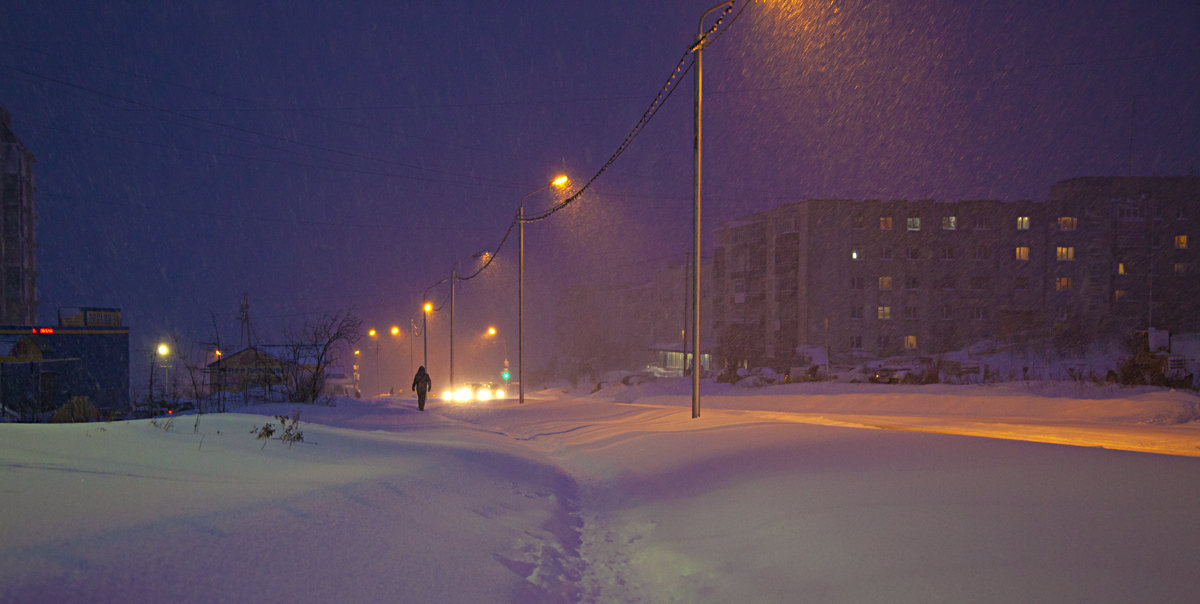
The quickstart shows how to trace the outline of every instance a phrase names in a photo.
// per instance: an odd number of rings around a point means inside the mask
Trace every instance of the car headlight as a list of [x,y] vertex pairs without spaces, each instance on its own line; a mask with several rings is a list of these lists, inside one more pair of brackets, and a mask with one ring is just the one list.
[[467,402],[472,400],[472,392],[470,388],[464,386],[457,390],[454,394],[454,400],[460,402]]
[[502,390],[497,389],[494,394],[495,398],[499,399],[503,399],[505,396],[505,392]]
[[492,392],[487,388],[480,388],[476,393],[476,400],[482,401],[486,401],[492,399]]

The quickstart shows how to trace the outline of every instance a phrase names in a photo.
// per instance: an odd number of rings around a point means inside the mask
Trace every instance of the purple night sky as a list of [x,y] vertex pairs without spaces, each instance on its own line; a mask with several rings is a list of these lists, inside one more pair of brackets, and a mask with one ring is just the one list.
[[[462,258],[500,242],[522,196],[564,171],[579,185],[597,172],[640,117],[695,37],[698,16],[716,2],[381,2],[375,3],[205,2],[192,5],[8,0],[0,10],[0,104],[11,112],[14,130],[36,157],[40,323],[53,323],[58,306],[122,307],[135,359],[166,333],[191,341],[211,341],[215,314],[224,342],[238,338],[237,307],[246,291],[259,338],[269,341],[310,314],[352,307],[371,327],[420,321],[420,295]],[[705,52],[705,233],[724,220],[809,197],[1044,199],[1056,180],[1087,175],[1195,174],[1200,164],[1200,5],[1195,2],[938,2],[915,8],[904,2],[753,2]],[[628,151],[570,209],[527,228],[527,285],[533,324],[548,324],[559,288],[573,282],[621,282],[684,257],[691,238],[692,83],[690,74]],[[480,279],[459,285],[463,333],[494,324],[510,335],[516,328],[515,237]],[[530,198],[528,208],[545,208],[554,198],[548,192]]]

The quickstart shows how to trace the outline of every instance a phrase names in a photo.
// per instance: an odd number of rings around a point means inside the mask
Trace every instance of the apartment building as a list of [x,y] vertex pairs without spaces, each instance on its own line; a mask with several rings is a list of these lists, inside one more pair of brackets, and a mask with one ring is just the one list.
[[1200,332],[1200,285],[1196,249],[1200,228],[1200,177],[1089,177],[1064,180],[1052,186],[1049,206],[1060,208],[1063,215],[1079,216],[1078,227],[1073,231],[1069,222],[1061,224],[1053,236],[1058,243],[1078,246],[1081,253],[1075,273],[1080,282],[1066,295],[1056,295],[1051,311],[1057,316],[1070,313],[1070,309],[1083,309],[1078,318],[1093,331],[1146,329],[1147,325],[1177,333]]
[[0,107],[0,271],[0,324],[15,325],[31,325],[36,323],[38,301],[36,288],[34,191],[33,170],[34,157],[12,130],[10,113]]
[[941,353],[985,339],[1008,341],[1059,336],[1081,341],[1152,326],[1173,331],[1196,331],[1200,297],[1195,279],[1186,279],[1195,262],[1195,226],[1200,209],[1200,178],[1076,178],[1056,184],[1048,201],[965,200],[961,201],[812,199],[789,204],[725,223],[716,231],[713,264],[713,326],[718,348],[745,348],[750,362],[785,367],[794,362],[797,346],[825,346],[834,361]]

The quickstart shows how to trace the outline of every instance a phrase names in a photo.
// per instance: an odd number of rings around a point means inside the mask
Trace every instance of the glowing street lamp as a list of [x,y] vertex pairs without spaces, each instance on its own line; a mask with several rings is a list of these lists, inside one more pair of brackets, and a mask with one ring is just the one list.
[[156,352],[159,358],[162,367],[164,371],[163,393],[165,401],[168,395],[168,386],[169,380],[168,371],[169,369],[168,358],[171,352],[169,346],[165,343],[160,343],[157,347]]
[[361,351],[358,348],[353,351],[354,358],[353,367],[353,378],[355,397],[359,398],[361,392],[359,382],[360,377],[359,366],[359,359]]
[[488,257],[490,252],[484,250],[457,261],[452,265],[450,280],[450,318],[449,359],[449,376],[452,389],[454,385],[454,322],[455,300],[455,283],[459,278],[456,271],[459,264],[466,260],[471,260]]
[[384,381],[381,379],[380,360],[379,361],[380,353],[380,348],[379,344],[378,333],[376,329],[372,328],[366,333],[375,345],[375,355],[374,353],[376,368],[375,378],[377,381],[376,388],[380,388]]
[[493,338],[500,341],[504,349],[502,379],[507,383],[511,376],[509,370],[509,362],[507,354],[507,343],[506,339],[497,336],[498,332],[494,326],[489,326],[483,337]]
[[524,268],[524,227],[525,223],[524,214],[524,203],[531,196],[550,187],[562,188],[569,184],[569,178],[565,175],[560,175],[545,185],[530,192],[521,199],[518,215],[519,230],[518,309],[518,371],[519,393],[519,404],[524,402],[523,355],[523,348]]
[[429,292],[435,287],[446,281],[446,279],[442,279],[427,288],[423,295],[424,302],[423,309],[422,338],[423,336],[423,366],[429,369],[427,351],[427,319],[429,314],[435,310],[433,305],[429,300]]

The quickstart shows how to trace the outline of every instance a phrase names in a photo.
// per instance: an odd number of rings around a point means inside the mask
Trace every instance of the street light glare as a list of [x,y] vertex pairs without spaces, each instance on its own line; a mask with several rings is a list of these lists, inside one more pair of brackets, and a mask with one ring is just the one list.
[[159,344],[157,348],[157,354],[161,356],[165,356],[169,354],[170,351],[168,346],[165,344]]
[[398,335],[400,330],[398,326],[392,326],[391,329],[391,333],[394,337]]
[[368,332],[368,336],[374,338],[372,337],[376,337],[377,333],[375,329],[371,328]]
[[562,187],[569,183],[569,177],[566,175],[561,175],[553,180],[551,184],[557,187]]
[[433,308],[432,304],[428,302],[426,302],[423,308],[426,313],[432,312]]
[[494,327],[489,327],[488,330],[488,334],[491,335],[495,335],[496,333],[496,328]]

